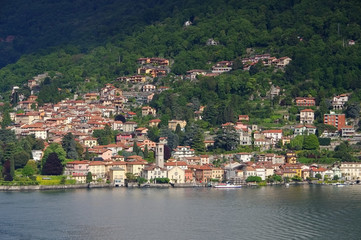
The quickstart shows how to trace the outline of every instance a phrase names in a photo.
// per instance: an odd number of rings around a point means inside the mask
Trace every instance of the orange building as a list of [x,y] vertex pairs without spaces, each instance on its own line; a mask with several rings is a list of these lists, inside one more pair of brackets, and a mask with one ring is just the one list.
[[333,113],[329,114],[324,114],[324,124],[326,124],[334,126],[339,130],[346,126],[346,121],[345,114],[336,114]]

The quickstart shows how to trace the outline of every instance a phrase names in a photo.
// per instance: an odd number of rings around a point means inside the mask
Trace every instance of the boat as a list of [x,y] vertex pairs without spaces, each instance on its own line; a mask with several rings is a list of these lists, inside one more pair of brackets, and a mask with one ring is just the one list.
[[219,184],[214,186],[214,188],[240,188],[243,186],[239,185],[236,185],[228,183],[221,183]]

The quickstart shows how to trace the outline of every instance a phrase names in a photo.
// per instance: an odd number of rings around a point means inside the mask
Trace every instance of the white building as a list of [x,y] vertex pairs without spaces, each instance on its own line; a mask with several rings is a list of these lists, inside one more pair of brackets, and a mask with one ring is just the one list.
[[298,125],[294,127],[294,133],[296,136],[299,135],[303,135],[316,134],[316,127],[312,125]]
[[266,130],[262,131],[262,133],[266,138],[270,138],[272,142],[272,144],[276,144],[278,141],[282,139],[283,134],[281,129],[277,129],[275,130]]
[[150,165],[152,166],[145,167],[142,171],[141,176],[149,181],[151,181],[155,179],[156,178],[166,178],[167,176],[167,171],[165,168],[161,168],[154,165]]
[[340,168],[342,176],[343,178],[344,176],[345,180],[361,180],[361,162],[342,162]]
[[190,148],[189,146],[178,146],[175,150],[174,148],[173,154],[172,154],[174,158],[179,159],[183,159],[187,157],[191,157],[195,156],[195,150]]
[[243,153],[236,153],[235,156],[237,159],[238,160],[243,162],[247,162],[251,161],[252,155],[251,153],[241,152]]
[[344,137],[350,137],[354,135],[355,134],[355,130],[354,127],[350,126],[344,126],[346,127],[342,127],[341,130],[341,136]]
[[349,96],[349,95],[350,94],[346,93],[344,94],[343,94],[333,97],[332,104],[334,110],[342,110],[346,102],[348,102]]

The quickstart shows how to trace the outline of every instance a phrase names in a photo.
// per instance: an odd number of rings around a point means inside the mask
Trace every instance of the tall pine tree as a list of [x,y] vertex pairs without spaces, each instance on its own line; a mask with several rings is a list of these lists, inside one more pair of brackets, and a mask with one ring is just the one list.
[[74,137],[72,133],[68,133],[63,137],[62,142],[62,146],[63,148],[66,152],[66,157],[69,159],[78,159],[79,157],[77,150],[76,142]]

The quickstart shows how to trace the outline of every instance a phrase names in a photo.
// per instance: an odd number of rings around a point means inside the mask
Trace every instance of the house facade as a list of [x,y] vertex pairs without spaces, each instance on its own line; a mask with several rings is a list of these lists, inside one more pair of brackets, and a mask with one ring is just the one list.
[[300,111],[300,123],[303,124],[313,124],[314,120],[314,111],[311,109],[305,109]]

